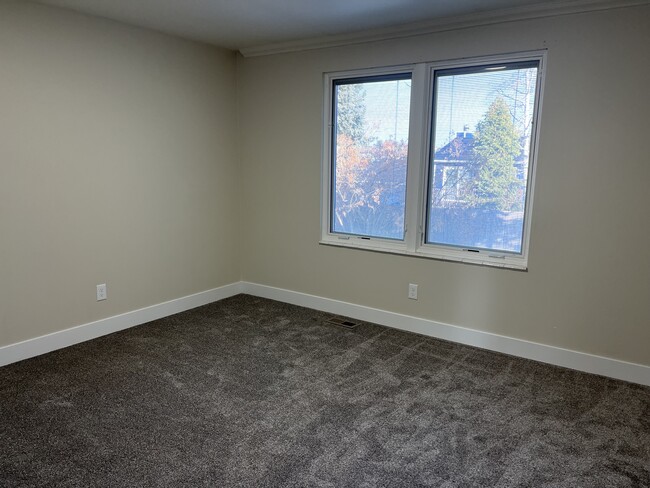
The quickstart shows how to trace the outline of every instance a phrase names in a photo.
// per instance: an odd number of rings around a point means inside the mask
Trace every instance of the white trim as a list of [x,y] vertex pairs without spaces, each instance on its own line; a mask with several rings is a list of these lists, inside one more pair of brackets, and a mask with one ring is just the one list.
[[242,293],[242,282],[231,284],[194,294],[92,322],[2,347],[0,347],[0,366],[6,365],[53,351],[115,332],[165,317]]
[[275,300],[387,326],[393,328],[468,345],[585,372],[650,386],[650,365],[642,365],[514,338],[387,311],[341,301],[244,281],[241,292],[256,296]]
[[374,29],[348,34],[342,34],[241,48],[239,52],[245,57],[252,57],[311,50],[417,36],[459,29],[510,22],[567,15],[647,5],[650,0],[575,0],[571,1],[562,0],[558,1],[475,13],[466,15],[452,16],[421,22],[383,28]]
[[[433,62],[427,63],[428,81],[428,93],[427,106],[429,110],[426,125],[426,140],[425,145],[428,149],[427,159],[424,165],[424,175],[421,181],[423,197],[421,201],[420,227],[422,231],[415,252],[424,256],[438,259],[527,271],[534,188],[537,163],[537,153],[547,58],[547,49],[532,51],[520,52]],[[532,124],[531,138],[529,144],[531,150],[528,163],[529,170],[527,179],[521,254],[516,254],[497,250],[483,249],[460,249],[451,245],[427,243],[426,238],[428,201],[430,180],[430,161],[433,157],[433,141],[435,112],[434,88],[436,71],[454,68],[466,68],[497,63],[515,63],[523,61],[538,61],[538,67]]]
[[[416,65],[409,64],[376,68],[371,68],[331,73],[324,73],[323,78],[324,82],[323,87],[324,92],[323,105],[323,126],[321,176],[321,243],[325,244],[349,246],[388,252],[403,252],[407,251],[404,241],[395,239],[386,239],[331,232],[332,186],[332,167],[333,127],[334,123],[333,116],[333,110],[334,96],[333,83],[337,80],[352,78],[370,77],[409,73],[413,76]],[[413,100],[411,100],[411,108],[413,105]]]
[[650,366],[637,364],[481,331],[443,323],[294,291],[248,282],[239,282],[122,314],[6,346],[0,348],[0,367],[128,328],[169,316],[177,313],[243,293],[358,319],[397,329],[451,341],[554,365],[640,384],[650,386]]
[[407,171],[405,218],[406,228],[405,239],[406,249],[413,253],[417,248],[421,233],[420,223],[423,207],[420,203],[425,200],[421,192],[426,188],[421,183],[426,173],[428,151],[426,146],[428,138],[427,131],[427,120],[430,111],[428,102],[429,92],[427,85],[427,79],[428,75],[425,62],[415,65],[412,78],[409,137],[408,142]]

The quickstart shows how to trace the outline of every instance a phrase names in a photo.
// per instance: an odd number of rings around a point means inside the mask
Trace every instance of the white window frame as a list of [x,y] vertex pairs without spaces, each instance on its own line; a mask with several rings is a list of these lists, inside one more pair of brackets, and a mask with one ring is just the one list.
[[[547,50],[516,53],[387,67],[328,73],[324,74],[323,131],[321,187],[321,244],[415,256],[443,260],[523,270],[527,270],[537,157]],[[521,254],[478,249],[463,249],[457,247],[425,243],[430,158],[432,149],[433,125],[433,86],[436,70],[516,62],[522,61],[539,61],[531,135],[531,148],[529,161]],[[404,219],[405,235],[403,240],[388,239],[331,232],[332,193],[332,169],[333,85],[335,80],[359,77],[378,76],[411,72],[411,97],[407,171],[405,215]]]

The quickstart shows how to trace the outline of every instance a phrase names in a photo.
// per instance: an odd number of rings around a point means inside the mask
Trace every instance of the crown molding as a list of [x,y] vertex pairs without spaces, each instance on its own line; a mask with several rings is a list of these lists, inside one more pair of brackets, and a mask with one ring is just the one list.
[[650,4],[650,0],[570,0],[568,1],[555,1],[538,4],[463,15],[446,17],[432,20],[364,31],[348,34],[334,35],[247,47],[239,50],[243,57],[252,57],[311,50],[417,36],[472,27],[526,20],[559,16],[631,7]]

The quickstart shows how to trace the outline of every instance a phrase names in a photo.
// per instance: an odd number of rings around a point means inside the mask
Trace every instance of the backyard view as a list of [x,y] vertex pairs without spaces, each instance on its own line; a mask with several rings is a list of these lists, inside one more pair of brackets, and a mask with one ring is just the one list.
[[[537,62],[475,68],[437,71],[435,75],[432,142],[430,161],[426,234],[426,243],[521,253],[528,176],[529,156],[537,75]],[[409,74],[352,82],[345,80],[335,85],[335,120],[332,228],[333,232],[403,240],[404,226],[411,80]]]

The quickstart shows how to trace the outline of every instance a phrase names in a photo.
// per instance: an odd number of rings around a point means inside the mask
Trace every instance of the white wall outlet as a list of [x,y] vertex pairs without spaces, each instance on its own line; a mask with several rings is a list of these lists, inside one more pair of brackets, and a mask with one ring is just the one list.
[[96,287],[96,291],[97,301],[107,300],[107,285],[105,284],[98,284]]
[[418,298],[418,285],[416,284],[409,284],[408,293],[408,298],[410,299],[417,300]]

